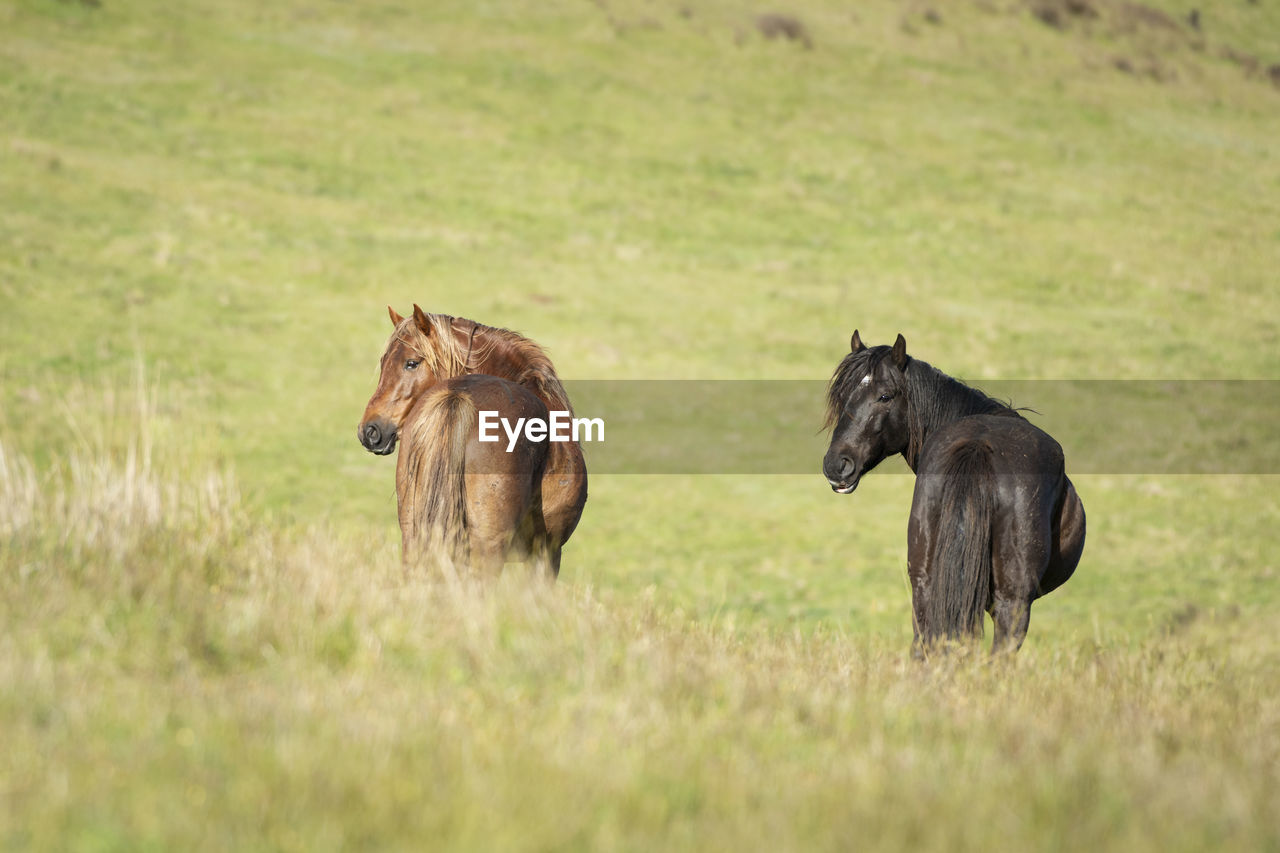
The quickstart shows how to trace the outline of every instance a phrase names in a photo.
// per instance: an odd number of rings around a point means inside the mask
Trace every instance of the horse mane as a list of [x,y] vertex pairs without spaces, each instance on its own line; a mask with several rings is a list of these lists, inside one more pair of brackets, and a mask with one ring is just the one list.
[[425,314],[430,327],[429,333],[424,333],[411,316],[405,319],[398,330],[401,342],[423,356],[424,366],[440,380],[473,373],[497,376],[527,387],[552,411],[573,412],[568,396],[551,360],[536,342],[511,330],[484,325],[468,319],[442,314]]
[[[904,455],[909,465],[914,469],[921,449],[929,434],[940,426],[971,415],[989,414],[1022,417],[1015,408],[963,383],[920,359],[910,358],[901,370],[895,367],[887,372],[894,393],[906,393],[908,415],[908,448]],[[846,355],[836,369],[828,386],[826,419],[823,427],[829,429],[834,426],[847,401],[865,377],[873,374],[892,352],[891,346],[876,346]]]

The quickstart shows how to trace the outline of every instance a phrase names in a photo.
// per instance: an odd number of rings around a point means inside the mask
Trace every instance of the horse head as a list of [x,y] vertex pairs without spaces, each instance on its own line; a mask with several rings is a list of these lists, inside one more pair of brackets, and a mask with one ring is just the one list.
[[900,333],[893,346],[866,347],[855,329],[851,341],[851,351],[842,361],[832,378],[828,391],[827,427],[832,429],[831,441],[823,463],[823,471],[834,492],[848,494],[854,491],[862,477],[884,459],[907,449],[909,438],[908,405],[904,372],[909,361],[904,337]]
[[358,427],[358,438],[364,447],[375,454],[386,455],[394,451],[399,431],[412,407],[426,390],[458,373],[440,354],[449,349],[447,342],[439,340],[448,333],[448,325],[436,322],[415,303],[412,316],[406,319],[389,307],[388,311],[394,330],[381,360],[379,380]]

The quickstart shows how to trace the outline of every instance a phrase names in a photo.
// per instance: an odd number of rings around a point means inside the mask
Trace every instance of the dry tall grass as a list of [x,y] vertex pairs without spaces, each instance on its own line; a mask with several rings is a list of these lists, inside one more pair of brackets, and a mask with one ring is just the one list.
[[75,455],[46,473],[0,446],[0,722],[7,737],[0,764],[0,839],[11,848],[377,848],[808,849],[1268,848],[1280,843],[1280,720],[1275,625],[1202,619],[1122,649],[1086,640],[1035,644],[1010,665],[959,655],[925,666],[911,663],[903,649],[832,630],[809,636],[697,623],[655,604],[512,575],[491,586],[403,577],[393,543],[263,527],[243,514],[229,476],[193,473],[189,460],[167,459],[141,439],[97,456]]

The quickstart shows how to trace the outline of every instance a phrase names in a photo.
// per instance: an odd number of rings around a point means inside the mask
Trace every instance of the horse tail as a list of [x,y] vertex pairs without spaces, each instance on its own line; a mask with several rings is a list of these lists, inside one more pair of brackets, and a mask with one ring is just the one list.
[[465,452],[471,436],[476,432],[478,413],[473,400],[465,390],[446,389],[427,401],[405,431],[402,452],[408,455],[396,481],[400,500],[400,518],[406,562],[424,558],[449,560],[465,564],[469,558],[466,513]]
[[994,469],[992,463],[993,449],[989,443],[979,440],[967,442],[957,447],[942,470],[941,511],[931,559],[925,610],[926,624],[922,633],[925,641],[983,635],[983,613],[990,601],[992,578],[992,520],[994,508]]

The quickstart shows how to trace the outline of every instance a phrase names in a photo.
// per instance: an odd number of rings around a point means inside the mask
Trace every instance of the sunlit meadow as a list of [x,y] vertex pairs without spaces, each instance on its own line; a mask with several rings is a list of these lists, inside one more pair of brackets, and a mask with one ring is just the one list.
[[[0,837],[14,849],[1273,849],[1280,846],[1280,603],[1274,554],[1280,517],[1276,472],[1205,474],[1168,470],[1073,473],[1089,516],[1089,540],[1076,578],[1034,607],[1028,643],[1012,662],[960,652],[926,665],[911,662],[904,537],[912,484],[899,465],[836,497],[818,473],[682,475],[600,474],[554,586],[509,571],[496,586],[404,575],[400,568],[391,461],[365,454],[354,435],[387,336],[386,304],[448,312],[523,331],[544,345],[566,379],[826,379],[856,326],[870,343],[905,334],[912,352],[967,380],[1276,379],[1280,252],[1280,13],[1272,4],[1148,5],[1115,2],[795,3],[772,9],[723,0],[397,4],[0,0]],[[1133,438],[1123,410],[1104,410],[1093,436]],[[1023,398],[1046,429],[1080,415]],[[792,18],[795,38],[759,22],[767,12]],[[1246,449],[1276,441],[1255,417]]]

